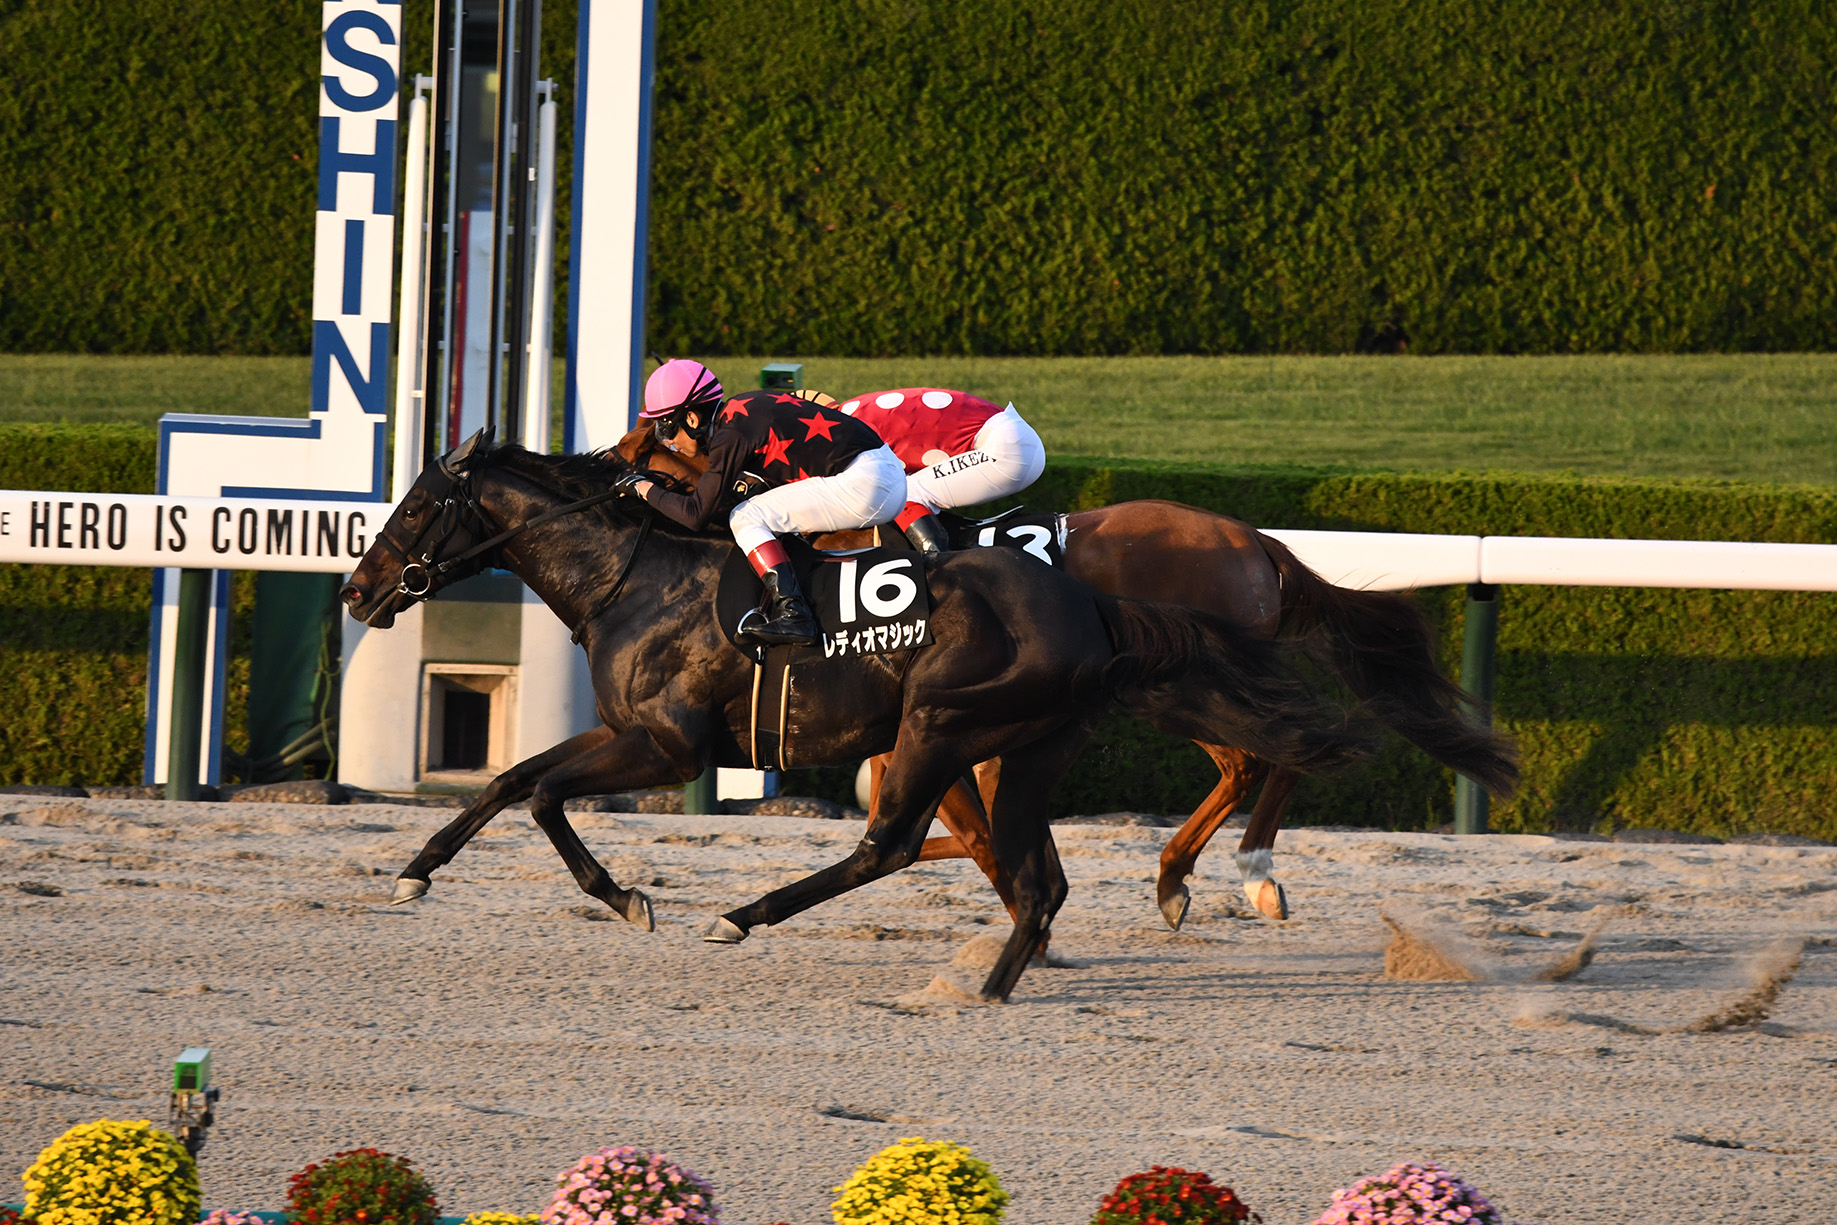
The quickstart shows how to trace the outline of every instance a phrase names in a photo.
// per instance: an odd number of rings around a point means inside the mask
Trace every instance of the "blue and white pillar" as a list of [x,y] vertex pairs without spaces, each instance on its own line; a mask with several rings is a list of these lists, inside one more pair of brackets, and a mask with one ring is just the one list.
[[655,53],[656,0],[580,0],[578,42],[578,95],[575,101],[575,150],[564,449],[572,453],[606,447],[618,441],[635,418],[643,377],[652,93]]
[[[321,138],[314,270],[312,388],[309,416],[302,418],[167,414],[160,423],[157,491],[167,495],[244,496],[337,501],[376,501],[385,498],[384,465],[393,260],[398,91],[402,10],[399,0],[327,0],[322,7],[320,117]],[[149,656],[148,715],[143,778],[150,785],[166,781],[178,572],[161,569],[155,575]],[[219,570],[212,585],[200,782],[219,782],[228,636],[229,572]]]

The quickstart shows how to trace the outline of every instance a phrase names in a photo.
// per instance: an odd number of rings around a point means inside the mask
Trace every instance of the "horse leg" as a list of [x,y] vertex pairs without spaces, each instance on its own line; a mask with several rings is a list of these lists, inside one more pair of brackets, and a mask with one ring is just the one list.
[[1220,770],[1221,780],[1163,848],[1157,884],[1157,904],[1170,928],[1179,931],[1190,906],[1190,891],[1184,882],[1194,869],[1198,856],[1230,814],[1234,806],[1263,772],[1262,764],[1242,749],[1201,744]]
[[621,888],[592,855],[564,815],[563,800],[576,796],[653,785],[682,778],[680,769],[643,727],[633,727],[574,757],[546,773],[536,782],[531,798],[531,816],[549,838],[583,892],[599,900],[628,921],[651,932],[655,927],[651,901],[640,890]]
[[869,762],[870,773],[869,796],[869,820],[872,821],[878,806],[878,798],[886,770],[892,758],[892,752],[887,752],[871,758]]
[[1261,913],[1272,919],[1287,919],[1290,914],[1283,887],[1270,876],[1273,869],[1273,847],[1287,803],[1299,779],[1299,774],[1279,766],[1273,770],[1259,797],[1235,858],[1243,878],[1246,896]]
[[844,859],[716,919],[702,938],[711,943],[733,944],[744,940],[754,926],[779,923],[812,907],[914,863],[933,814],[944,793],[970,763],[961,759],[955,738],[915,732],[910,722],[900,731],[899,742],[881,780],[868,829],[855,850]]
[[[994,854],[984,798],[971,788],[968,777],[951,784],[935,815],[951,832],[944,837],[927,837],[921,847],[917,862],[971,858],[990,881],[1013,921],[1015,915],[1012,882]],[[870,768],[871,794],[876,796],[891,753],[873,759]],[[981,775],[983,767],[978,766],[977,777]]]
[[984,1000],[1006,1002],[1030,960],[1044,955],[1051,924],[1066,898],[1069,889],[1050,829],[1050,791],[1088,741],[1092,727],[1083,724],[1067,727],[1005,755],[993,789],[991,823],[997,857],[1014,879],[1017,916],[1013,931],[980,991]]
[[[968,858],[974,858],[962,839],[955,834],[927,838],[921,848],[918,862],[922,862]],[[957,795],[958,787],[953,785],[952,791],[947,794],[947,800]],[[939,819],[943,819],[943,804],[940,805]]]
[[397,878],[391,905],[413,901],[427,894],[433,872],[444,866],[504,808],[531,795],[538,778],[558,765],[607,743],[614,736],[610,729],[601,725],[515,765],[495,778],[461,814],[433,836]]
[[989,842],[986,811],[966,777],[952,784],[935,817],[951,831],[943,836],[927,838],[921,848],[919,862],[967,858],[974,860],[1001,892],[1006,885],[996,879],[999,872]]
[[990,821],[983,801],[963,778],[952,785],[940,803],[936,816],[952,833],[950,838],[928,838],[921,850],[920,859],[953,857],[931,852],[935,844],[955,843],[960,849],[956,857],[969,857],[989,880],[1012,920],[1016,919],[1015,898],[1012,877],[999,860],[994,847]]

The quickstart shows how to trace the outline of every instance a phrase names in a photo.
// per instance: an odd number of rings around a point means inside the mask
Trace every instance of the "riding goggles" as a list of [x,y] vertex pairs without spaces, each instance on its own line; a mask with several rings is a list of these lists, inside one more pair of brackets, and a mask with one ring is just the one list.
[[[719,401],[692,401],[679,406],[669,414],[656,418],[652,428],[654,436],[658,442],[666,444],[680,432],[685,433],[699,442],[706,439]],[[700,424],[692,428],[686,422],[687,415],[693,411],[700,417]]]

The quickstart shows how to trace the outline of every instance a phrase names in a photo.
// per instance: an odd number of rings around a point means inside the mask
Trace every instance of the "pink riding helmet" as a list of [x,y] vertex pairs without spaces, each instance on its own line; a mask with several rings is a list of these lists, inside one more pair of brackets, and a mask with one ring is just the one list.
[[646,384],[641,419],[652,420],[668,417],[681,407],[699,407],[719,403],[723,397],[722,387],[713,372],[700,363],[689,359],[674,359],[664,363],[651,374]]

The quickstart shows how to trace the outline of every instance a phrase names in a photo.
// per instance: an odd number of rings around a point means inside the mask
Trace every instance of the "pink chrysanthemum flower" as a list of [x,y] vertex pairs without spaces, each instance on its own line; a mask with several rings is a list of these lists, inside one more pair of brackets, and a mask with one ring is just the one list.
[[658,1154],[628,1145],[593,1152],[559,1175],[556,1195],[541,1217],[542,1225],[718,1225],[718,1211],[712,1200],[712,1187],[703,1179]]
[[1362,1179],[1350,1188],[1337,1191],[1332,1205],[1313,1225],[1463,1225],[1507,1225],[1497,1210],[1466,1181],[1433,1163],[1405,1163],[1398,1164],[1381,1175]]

